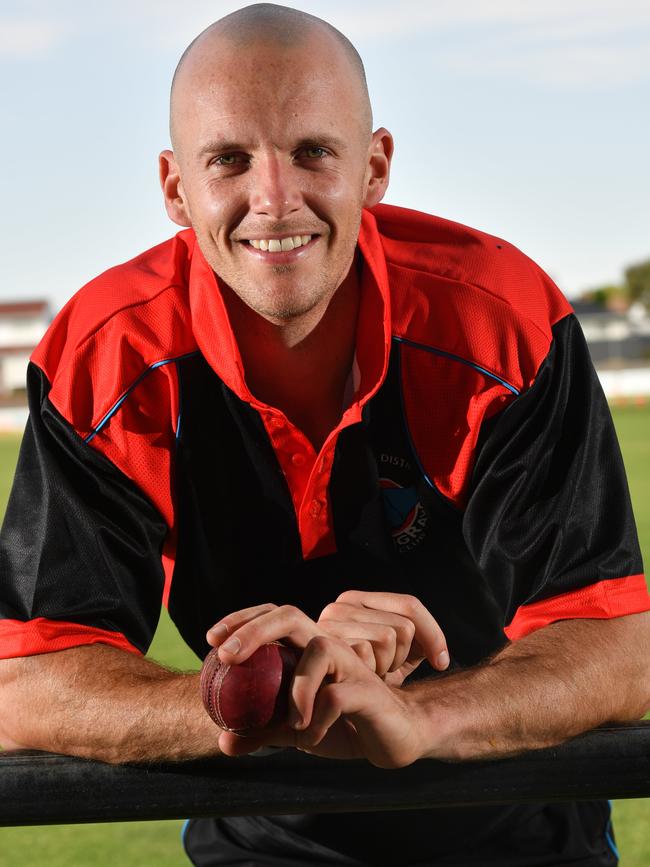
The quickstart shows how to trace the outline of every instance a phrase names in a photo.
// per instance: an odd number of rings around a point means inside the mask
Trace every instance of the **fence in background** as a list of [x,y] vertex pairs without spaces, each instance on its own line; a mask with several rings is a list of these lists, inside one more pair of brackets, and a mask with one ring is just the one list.
[[636,398],[648,398],[650,394],[650,366],[640,368],[631,368],[598,370],[598,375],[604,391],[608,399],[613,402],[623,401]]
[[28,415],[28,411],[26,406],[4,406],[0,408],[0,433],[23,433]]

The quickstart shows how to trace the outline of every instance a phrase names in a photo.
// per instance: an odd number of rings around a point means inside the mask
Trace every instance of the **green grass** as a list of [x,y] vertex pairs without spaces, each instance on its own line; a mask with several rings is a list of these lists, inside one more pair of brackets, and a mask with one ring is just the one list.
[[650,406],[646,407],[627,406],[614,409],[613,415],[626,467],[639,535],[646,568],[646,577],[650,582],[650,507]]
[[[180,843],[181,821],[166,821],[80,825],[50,826],[31,828],[8,828],[0,830],[0,867],[43,867],[112,867],[118,863],[127,867],[183,867],[188,864]],[[613,410],[626,465],[645,563],[650,562],[650,408],[626,407]],[[613,812],[617,842],[621,857],[621,867],[648,867],[650,863],[650,799],[614,801]],[[149,656],[161,662],[180,669],[198,668],[197,658],[182,643],[164,611]],[[0,436],[0,511],[4,509],[14,469],[19,441],[17,437]]]
[[[647,581],[650,585],[650,407],[629,406],[613,408],[613,415],[623,453],[644,561]],[[621,867],[648,867],[650,863],[650,799],[632,799],[613,802],[613,815],[616,838],[621,857]]]

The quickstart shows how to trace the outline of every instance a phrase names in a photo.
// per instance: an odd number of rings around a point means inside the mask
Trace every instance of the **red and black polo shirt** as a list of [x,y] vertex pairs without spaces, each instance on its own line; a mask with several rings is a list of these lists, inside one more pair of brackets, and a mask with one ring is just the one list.
[[2,656],[31,654],[98,641],[145,653],[164,600],[188,644],[204,656],[206,628],[229,611],[262,601],[300,604],[314,616],[343,590],[353,587],[415,593],[431,609],[448,636],[452,656],[470,665],[503,643],[565,617],[610,617],[649,608],[622,463],[608,411],[571,309],[551,280],[529,259],[506,242],[455,223],[383,205],[364,215],[359,241],[363,273],[356,356],[360,374],[356,395],[319,453],[282,413],[252,396],[214,274],[189,230],[88,283],[62,310],[32,358],[29,375],[31,413],[2,536],[3,588],[0,601],[0,649]]
[[473,229],[420,213],[383,205],[364,213],[359,241],[363,281],[356,350],[359,375],[356,394],[319,453],[281,412],[251,395],[216,278],[189,230],[96,278],[64,307],[33,356],[28,373],[30,415],[0,542],[0,657],[23,656],[99,641],[143,654],[151,643],[163,601],[185,640],[201,658],[208,651],[204,632],[226,613],[265,601],[296,604],[316,619],[324,606],[348,588],[410,593],[420,598],[442,625],[455,666],[472,665],[505,644],[555,620],[575,617],[606,618],[650,609],[624,471],[609,412],[571,307],[544,271],[511,244]]

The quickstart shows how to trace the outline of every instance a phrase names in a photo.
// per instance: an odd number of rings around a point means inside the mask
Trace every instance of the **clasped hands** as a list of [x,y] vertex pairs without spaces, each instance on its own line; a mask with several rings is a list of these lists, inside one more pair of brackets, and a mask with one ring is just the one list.
[[418,599],[410,595],[349,590],[324,609],[316,622],[295,606],[267,603],[229,614],[207,632],[207,641],[219,650],[221,660],[232,665],[245,660],[261,645],[279,639],[304,649],[296,670],[289,703],[289,721],[269,729],[259,736],[244,737],[225,731],[219,737],[219,749],[228,756],[248,754],[264,746],[290,746],[312,754],[330,758],[365,758],[378,767],[403,767],[425,755],[426,722],[412,692],[401,688],[406,677],[426,658],[440,672],[450,665],[445,638],[438,624]]

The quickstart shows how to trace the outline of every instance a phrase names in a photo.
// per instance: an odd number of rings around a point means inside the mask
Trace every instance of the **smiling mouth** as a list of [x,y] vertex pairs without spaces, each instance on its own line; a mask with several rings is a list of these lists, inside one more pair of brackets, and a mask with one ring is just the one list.
[[308,235],[299,235],[287,237],[280,239],[276,238],[262,239],[248,239],[246,242],[256,249],[265,252],[274,253],[287,252],[308,244],[314,236],[310,234]]

